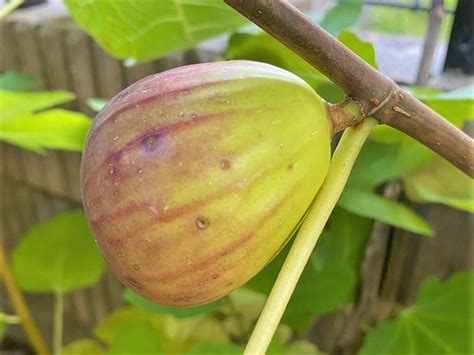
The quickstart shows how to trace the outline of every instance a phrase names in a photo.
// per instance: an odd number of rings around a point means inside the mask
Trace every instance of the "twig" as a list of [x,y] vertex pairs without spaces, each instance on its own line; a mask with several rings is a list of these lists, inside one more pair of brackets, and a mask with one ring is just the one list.
[[13,0],[11,1],[6,3],[0,10],[0,21],[10,13],[16,9],[18,7],[25,1],[23,0]]
[[20,316],[21,324],[32,346],[38,354],[48,354],[50,353],[42,335],[39,329],[31,315],[22,293],[18,287],[6,258],[3,246],[0,246],[0,273],[4,281],[6,291],[19,318]]
[[344,90],[346,94],[361,105],[362,112],[375,118],[381,123],[387,124],[409,135],[439,154],[470,176],[474,178],[474,140],[411,95],[403,91],[390,79],[370,66],[336,39],[312,21],[287,1],[261,0],[225,0],[225,2],[298,54]]
[[316,196],[298,233],[259,318],[245,350],[245,354],[250,355],[264,354],[271,340],[300,276],[333,209],[343,190],[355,161],[362,146],[376,122],[373,118],[367,118],[357,126],[347,129],[344,133],[334,155],[326,178],[320,190]]

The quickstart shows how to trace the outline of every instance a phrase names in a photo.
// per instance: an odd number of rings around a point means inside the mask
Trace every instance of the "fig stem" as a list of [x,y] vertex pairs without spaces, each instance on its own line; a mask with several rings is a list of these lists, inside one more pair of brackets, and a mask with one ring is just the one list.
[[337,104],[333,104],[326,102],[325,103],[328,115],[331,125],[331,134],[333,135],[347,128],[355,125],[361,122],[363,119],[362,109],[358,102],[355,101],[348,97],[346,99]]
[[352,168],[363,145],[377,121],[369,116],[362,121],[359,125],[346,129],[334,153],[328,173],[322,186],[312,203],[277,278],[246,347],[244,354],[248,355],[265,354],[290,298],[321,233],[344,188]]
[[4,248],[1,244],[0,247],[0,275],[3,280],[6,292],[16,313],[20,319],[20,323],[24,330],[28,338],[28,339],[36,353],[41,354],[50,354],[49,350],[39,328],[35,322],[29,310],[24,297],[15,279],[7,258]]

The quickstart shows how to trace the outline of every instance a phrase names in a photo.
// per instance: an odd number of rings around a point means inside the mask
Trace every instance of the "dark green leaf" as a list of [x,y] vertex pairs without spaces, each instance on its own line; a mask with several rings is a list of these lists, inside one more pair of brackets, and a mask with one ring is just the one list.
[[65,292],[92,285],[97,282],[104,272],[104,262],[97,249],[82,212],[76,211],[58,215],[47,221],[36,225],[23,237],[13,252],[13,262],[12,266],[14,274],[21,288],[26,291],[43,292],[49,292],[54,291]]
[[439,157],[435,157],[429,162],[411,174],[405,177],[404,181],[405,191],[409,198],[417,202],[422,202],[441,203],[470,212],[474,212],[474,185],[473,180],[445,160]]
[[382,197],[369,190],[346,187],[338,202],[338,205],[353,213],[366,217],[375,219],[397,227],[405,229],[409,231],[423,235],[431,236],[434,232],[429,225],[421,217],[408,207],[402,204]]
[[7,72],[0,75],[0,89],[10,91],[26,91],[39,84],[40,82],[38,79],[30,75],[13,72]]
[[[360,217],[336,207],[331,216],[327,228],[322,235],[314,252],[300,279],[283,317],[283,322],[297,329],[304,329],[312,317],[332,310],[343,304],[352,302],[358,279],[358,269],[367,238],[370,232],[372,224],[370,220]],[[287,254],[289,245],[269,265],[252,279],[246,286],[258,291],[266,293],[270,291]]]
[[242,354],[244,349],[240,346],[235,345],[230,342],[202,342],[192,347],[186,354],[201,354],[199,355],[207,354],[211,355],[212,354]]
[[341,0],[326,13],[325,17],[321,20],[320,25],[333,35],[337,35],[343,30],[352,26],[356,23],[361,13],[363,0]]
[[458,272],[447,281],[441,282],[435,277],[426,278],[421,285],[415,304],[407,309],[397,318],[383,323],[368,333],[360,353],[361,355],[378,354],[382,355],[391,354],[473,354],[474,346],[472,339],[474,332],[474,310],[472,299],[474,292],[474,272]]
[[131,304],[144,309],[151,312],[159,314],[172,314],[178,318],[184,318],[193,316],[199,314],[204,313],[208,313],[223,305],[223,300],[221,299],[205,305],[199,306],[182,308],[180,307],[166,307],[149,301],[135,293],[129,289],[126,289],[123,294],[124,299]]
[[66,4],[73,19],[93,37],[108,53],[118,58],[133,58],[138,61],[149,60],[156,58],[177,50],[189,48],[204,40],[235,29],[244,24],[247,20],[220,0],[162,0],[158,1],[138,0],[132,1],[98,0],[81,1],[67,0]]

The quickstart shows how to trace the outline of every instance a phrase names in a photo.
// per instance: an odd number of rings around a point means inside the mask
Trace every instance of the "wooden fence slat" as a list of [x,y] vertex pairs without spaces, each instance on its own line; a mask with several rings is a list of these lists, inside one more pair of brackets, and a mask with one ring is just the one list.
[[80,110],[93,117],[94,113],[87,105],[86,100],[98,96],[95,85],[95,68],[93,67],[91,51],[91,40],[81,29],[68,31],[66,39],[67,47],[68,61],[70,65],[70,74],[71,72],[73,90],[76,94]]

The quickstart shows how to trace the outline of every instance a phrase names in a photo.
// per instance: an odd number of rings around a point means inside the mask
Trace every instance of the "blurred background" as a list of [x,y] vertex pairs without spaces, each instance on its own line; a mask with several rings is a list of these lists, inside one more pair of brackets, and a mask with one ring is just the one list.
[[[86,0],[28,0],[0,20],[0,139],[1,243],[3,252],[0,273],[5,277],[7,267],[22,292],[48,351],[76,354],[111,353],[241,353],[288,248],[247,286],[208,306],[186,309],[173,309],[154,305],[125,289],[105,267],[82,216],[79,189],[79,169],[83,139],[96,112],[115,94],[142,77],[182,65],[226,59],[247,59],[271,63],[300,75],[325,99],[334,103],[344,98],[343,93],[317,71],[219,1],[180,1],[194,37],[189,42],[174,33],[187,28],[178,21],[176,28],[160,27],[160,10],[173,11],[174,2]],[[473,353],[473,186],[471,180],[422,146],[387,127],[377,127],[362,153],[346,190],[334,212],[295,293],[269,352],[275,354],[374,354]],[[474,0],[293,0],[294,4],[363,58],[459,127],[471,132],[470,123],[473,117]],[[3,282],[0,307],[0,353],[36,353],[38,349],[21,327],[25,324]],[[3,10],[16,1],[0,1]]]

